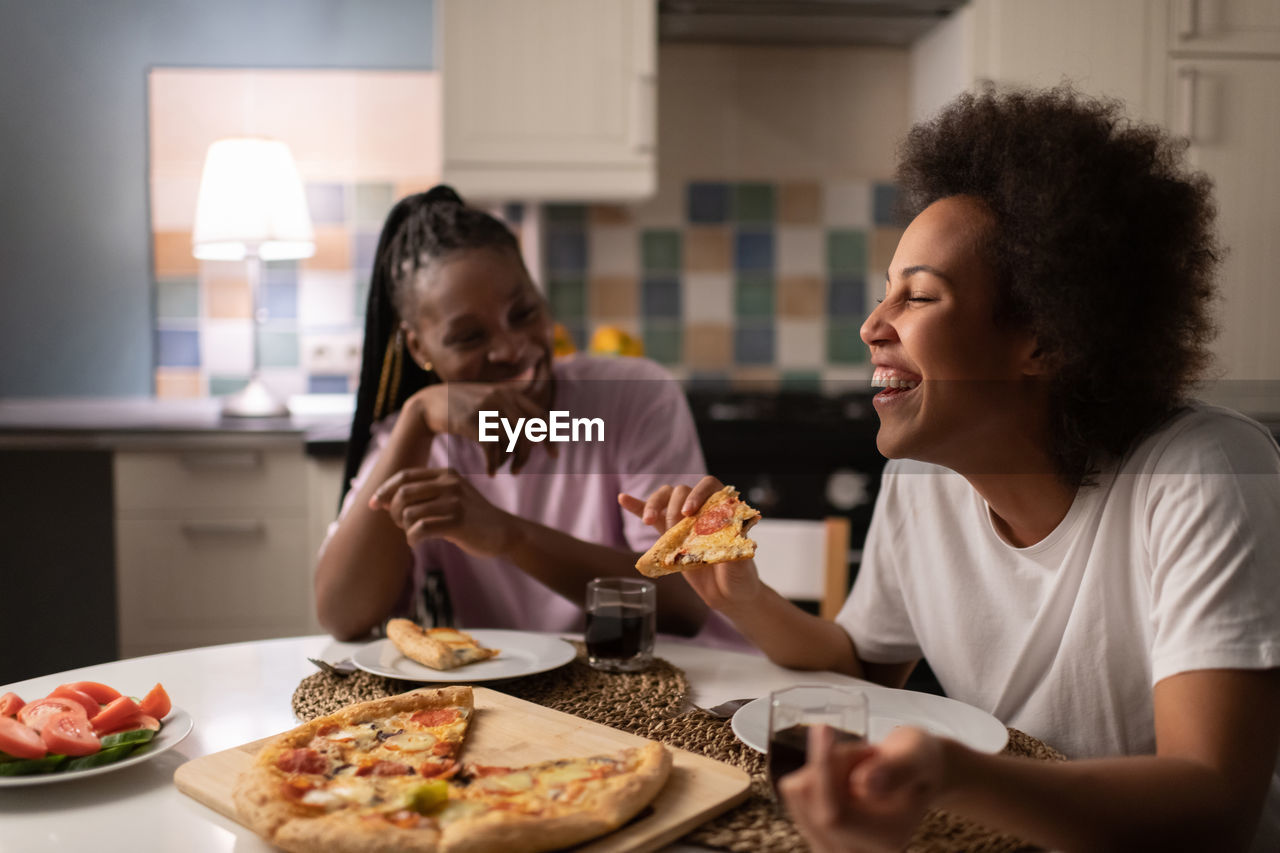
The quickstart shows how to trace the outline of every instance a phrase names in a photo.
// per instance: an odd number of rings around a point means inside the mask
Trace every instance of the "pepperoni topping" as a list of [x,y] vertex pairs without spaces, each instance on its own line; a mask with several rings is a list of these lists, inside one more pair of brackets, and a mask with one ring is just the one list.
[[325,737],[339,731],[340,727],[335,724],[328,724],[317,730],[316,734],[320,737]]
[[435,743],[431,750],[432,755],[439,756],[452,756],[457,750],[458,745],[452,742],[442,740]]
[[416,712],[410,718],[412,722],[427,727],[435,727],[447,725],[458,721],[461,717],[460,711],[456,708],[443,708]]
[[276,760],[276,767],[282,771],[292,773],[323,774],[328,768],[328,761],[314,749],[298,748],[284,753]]
[[430,761],[424,763],[418,767],[418,773],[421,777],[429,779],[434,778],[450,778],[456,774],[460,768],[457,762],[451,759],[442,761],[438,760]]
[[371,763],[363,764],[356,771],[355,776],[364,776],[371,775],[380,777],[405,775],[412,772],[412,768],[403,763],[385,760],[377,760]]
[[717,532],[726,526],[733,517],[736,501],[729,499],[710,509],[698,517],[694,525],[694,532],[698,535],[707,535]]

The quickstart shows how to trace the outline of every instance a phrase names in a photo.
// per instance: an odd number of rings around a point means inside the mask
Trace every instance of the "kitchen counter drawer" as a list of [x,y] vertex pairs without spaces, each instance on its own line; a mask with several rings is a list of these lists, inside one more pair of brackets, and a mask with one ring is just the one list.
[[307,633],[311,629],[310,610],[312,601],[309,569],[300,558],[307,548],[307,518],[228,516],[215,518],[121,519],[116,526],[118,564],[126,569],[118,574],[121,655],[132,656],[201,645]]
[[167,515],[192,510],[270,511],[301,516],[306,514],[305,459],[300,447],[289,450],[252,448],[238,449],[194,449],[158,452],[147,451],[117,452],[115,456],[115,494],[117,515],[121,517]]

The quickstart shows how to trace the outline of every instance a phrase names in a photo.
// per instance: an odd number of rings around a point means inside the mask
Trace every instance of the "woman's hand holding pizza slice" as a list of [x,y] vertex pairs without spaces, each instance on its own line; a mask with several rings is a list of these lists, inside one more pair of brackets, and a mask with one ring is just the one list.
[[660,487],[645,500],[626,494],[619,495],[619,504],[662,534],[657,542],[637,563],[637,569],[648,576],[655,577],[678,571],[683,573],[688,583],[710,607],[723,610],[752,601],[763,587],[752,561],[755,545],[745,534],[760,517],[758,512],[739,499],[736,489],[724,486],[716,477],[706,476],[692,489],[683,485]]

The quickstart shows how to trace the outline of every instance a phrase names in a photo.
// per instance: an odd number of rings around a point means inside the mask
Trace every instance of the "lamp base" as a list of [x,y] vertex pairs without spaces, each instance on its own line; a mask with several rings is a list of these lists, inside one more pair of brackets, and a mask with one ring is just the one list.
[[241,391],[223,398],[221,413],[225,417],[242,417],[249,418],[272,417],[288,417],[290,413],[286,404],[277,398],[262,382],[256,374]]

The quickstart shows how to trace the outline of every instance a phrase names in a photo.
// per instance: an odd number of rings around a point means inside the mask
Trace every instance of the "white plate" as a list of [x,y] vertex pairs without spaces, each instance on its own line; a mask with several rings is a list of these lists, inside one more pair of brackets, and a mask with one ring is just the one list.
[[[1007,728],[991,715],[977,708],[950,698],[920,692],[894,689],[870,685],[861,688],[868,697],[870,742],[879,742],[893,729],[901,725],[917,726],[937,735],[951,738],[981,752],[998,753],[1004,748],[1008,738]],[[769,697],[765,696],[744,705],[736,712],[731,721],[732,729],[738,738],[757,751],[766,752],[768,743]]]
[[33,775],[0,777],[0,787],[16,787],[54,783],[84,778],[114,771],[149,760],[171,749],[187,737],[193,727],[193,720],[188,713],[175,707],[165,719],[161,728],[147,745],[147,748],[118,761],[98,767],[81,770],[66,770]]
[[501,629],[467,629],[467,633],[483,646],[502,650],[497,657],[445,671],[435,670],[404,657],[389,639],[378,640],[359,649],[351,658],[357,667],[376,675],[403,680],[427,682],[453,682],[468,683],[513,678],[552,670],[570,662],[576,655],[576,649],[568,642],[553,636]]

